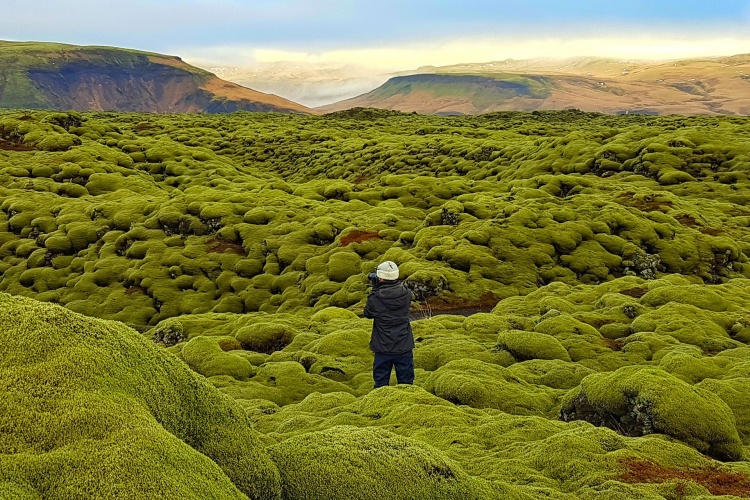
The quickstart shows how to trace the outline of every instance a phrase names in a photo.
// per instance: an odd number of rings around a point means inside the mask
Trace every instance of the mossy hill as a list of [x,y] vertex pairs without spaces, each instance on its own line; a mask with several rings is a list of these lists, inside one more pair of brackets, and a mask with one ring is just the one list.
[[86,111],[198,112],[223,113],[241,110],[250,111],[309,113],[309,108],[273,95],[254,91],[220,79],[210,73],[185,63],[178,57],[111,47],[81,46],[49,43],[0,41],[0,108],[19,108]]
[[177,360],[120,323],[86,318],[52,305],[0,294],[0,321],[3,326],[0,345],[0,379],[2,385],[0,421],[3,431],[0,437],[0,495],[4,498],[219,498],[277,498],[280,491],[278,470],[267,453],[263,436],[252,430],[242,409]]
[[495,61],[490,63],[421,68],[413,75],[395,77],[373,91],[351,99],[320,107],[320,111],[329,112],[356,107],[372,107],[430,114],[478,114],[501,111],[526,111],[575,108],[586,111],[616,114],[634,113],[659,115],[678,114],[731,114],[750,115],[750,54],[734,56],[659,62],[648,62],[579,58],[564,60]]
[[[240,498],[462,498],[652,499],[750,496],[750,221],[748,179],[750,118],[613,116],[576,112],[499,113],[475,117],[435,117],[359,108],[322,117],[241,112],[223,116],[7,111],[0,114],[0,292],[0,372],[0,494],[13,498],[149,496]],[[369,321],[360,317],[367,291],[366,273],[387,258],[398,262],[407,285],[414,290],[415,386],[372,389]]]

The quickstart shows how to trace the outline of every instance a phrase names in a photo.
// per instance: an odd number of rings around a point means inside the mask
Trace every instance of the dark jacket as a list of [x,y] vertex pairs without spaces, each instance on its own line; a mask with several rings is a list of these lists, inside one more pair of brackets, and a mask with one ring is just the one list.
[[370,346],[371,350],[378,353],[397,354],[408,352],[415,347],[409,316],[409,311],[413,293],[400,282],[394,280],[380,282],[376,284],[368,297],[364,312],[364,317],[374,319]]

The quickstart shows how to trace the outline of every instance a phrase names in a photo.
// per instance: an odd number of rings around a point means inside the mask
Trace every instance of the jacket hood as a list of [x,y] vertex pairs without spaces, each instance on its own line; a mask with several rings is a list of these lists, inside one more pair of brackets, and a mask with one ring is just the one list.
[[380,284],[375,292],[381,299],[383,303],[388,309],[395,310],[404,306],[403,298],[408,295],[411,302],[411,291],[404,286],[403,283],[395,281],[391,282],[386,281],[381,283]]

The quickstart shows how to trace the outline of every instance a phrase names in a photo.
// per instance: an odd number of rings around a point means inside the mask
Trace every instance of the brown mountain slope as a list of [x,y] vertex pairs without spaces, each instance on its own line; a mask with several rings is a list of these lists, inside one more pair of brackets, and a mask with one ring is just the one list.
[[374,91],[348,100],[319,108],[323,113],[356,107],[374,107],[429,114],[478,114],[496,111],[515,110],[524,111],[573,108],[604,113],[699,114],[750,114],[750,54],[730,57],[694,59],[659,63],[580,58],[567,60],[505,61],[481,64],[467,64],[438,68],[430,67],[420,68],[419,74],[393,78]]
[[71,110],[171,112],[230,112],[239,110],[311,113],[309,108],[274,95],[258,92],[220,79],[211,73],[184,63],[180,58],[152,53],[107,47],[89,47],[44,43],[0,42],[0,107]]

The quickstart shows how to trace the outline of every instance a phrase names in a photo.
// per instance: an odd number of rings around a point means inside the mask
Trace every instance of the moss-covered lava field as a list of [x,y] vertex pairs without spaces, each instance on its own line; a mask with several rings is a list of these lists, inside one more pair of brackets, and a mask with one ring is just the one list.
[[[0,111],[0,296],[0,498],[170,498],[399,499],[443,498],[596,499],[750,498],[750,118],[613,116],[577,112],[500,113],[473,117],[432,117],[362,109],[315,117],[274,114],[176,115]],[[370,321],[360,317],[368,289],[366,274],[383,260],[394,260],[414,295],[415,385],[371,389]]]

